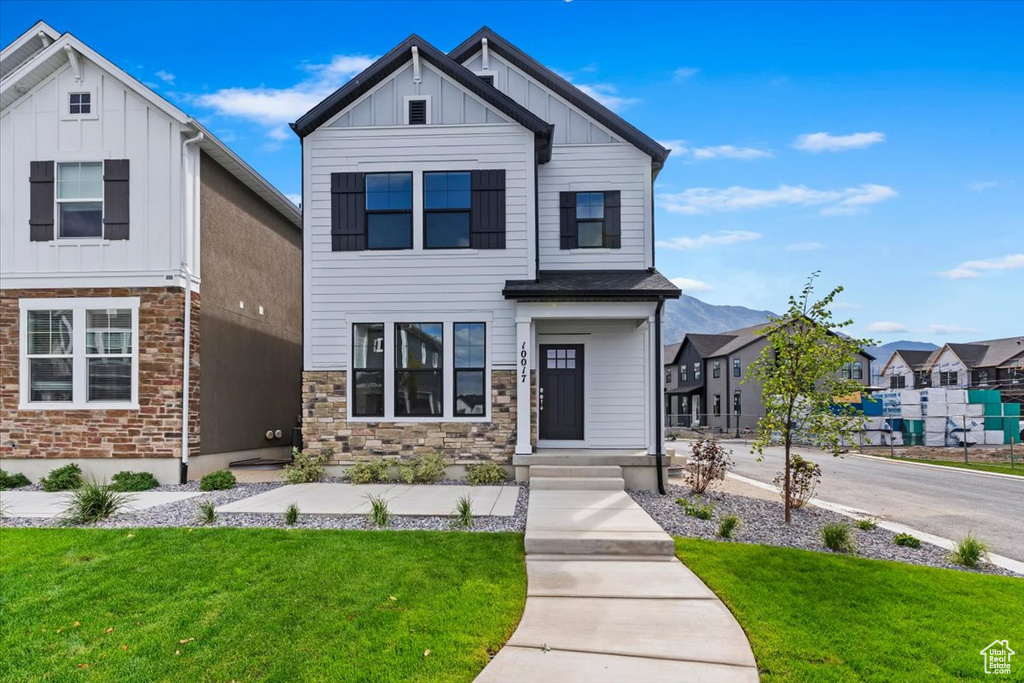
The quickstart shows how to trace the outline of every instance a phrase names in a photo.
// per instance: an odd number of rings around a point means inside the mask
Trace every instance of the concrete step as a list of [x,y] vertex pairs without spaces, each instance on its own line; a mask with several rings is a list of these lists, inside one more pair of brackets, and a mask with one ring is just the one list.
[[623,478],[603,477],[530,477],[530,484],[531,490],[572,490],[595,491],[623,491],[625,487]]
[[664,532],[582,531],[537,531],[529,530],[525,535],[524,545],[527,555],[531,557],[535,554],[550,555],[590,555],[599,556],[620,555],[643,556],[672,556],[675,548],[673,539]]
[[615,465],[599,465],[581,466],[559,465],[530,465],[530,475],[531,479],[535,477],[586,477],[609,478],[622,478],[622,467]]

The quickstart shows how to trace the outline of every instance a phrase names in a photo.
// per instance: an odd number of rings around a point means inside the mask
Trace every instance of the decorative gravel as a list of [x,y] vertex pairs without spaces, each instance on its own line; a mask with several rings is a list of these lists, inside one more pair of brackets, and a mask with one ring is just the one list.
[[[240,483],[228,490],[207,492],[186,500],[153,507],[141,511],[121,514],[89,526],[93,528],[187,527],[201,526],[199,519],[199,504],[209,501],[216,507],[266,492],[287,485],[281,482],[267,483]],[[524,483],[520,485],[514,516],[476,516],[470,529],[457,528],[450,516],[394,516],[387,530],[417,530],[489,532],[525,532],[529,486]],[[293,526],[285,525],[282,514],[218,513],[216,520],[210,527],[377,530],[366,515],[325,515],[301,514],[301,500],[299,521]],[[71,525],[58,517],[49,519],[4,517],[0,522],[1,527],[58,527]],[[181,485],[168,485],[158,487],[150,491],[200,492],[198,481]],[[465,481],[446,480],[438,483],[448,485],[466,485]],[[342,483],[342,479],[324,478],[324,483]]]
[[[830,553],[821,541],[821,529],[825,524],[839,522],[849,525],[856,545],[856,556],[895,561],[928,566],[1018,577],[1019,575],[992,564],[982,563],[972,570],[948,561],[948,550],[923,542],[917,549],[894,545],[895,533],[881,528],[865,531],[856,527],[853,519],[831,511],[811,506],[793,510],[791,525],[784,524],[784,508],[781,501],[771,501],[718,492],[708,492],[703,495],[694,494],[687,487],[669,484],[665,497],[649,491],[629,491],[630,496],[670,535],[675,536],[778,546]],[[685,515],[682,507],[675,502],[677,498],[685,498],[696,504],[715,506],[713,519],[703,520]],[[735,514],[741,521],[733,539],[722,539],[715,535],[721,518]]]

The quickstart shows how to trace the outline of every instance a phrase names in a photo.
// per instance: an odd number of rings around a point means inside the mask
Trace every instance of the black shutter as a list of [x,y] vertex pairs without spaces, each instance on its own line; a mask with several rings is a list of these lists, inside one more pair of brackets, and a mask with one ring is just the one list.
[[603,246],[606,248],[613,248],[617,249],[621,247],[621,216],[620,191],[604,191],[604,235]]
[[427,121],[426,99],[412,99],[408,101],[408,123],[411,125],[425,125]]
[[119,160],[109,159],[104,161],[103,172],[104,189],[103,222],[103,237],[108,240],[123,240],[129,238],[129,159]]
[[55,161],[31,161],[30,166],[30,241],[50,241],[54,239],[54,221],[55,199],[54,187],[55,179]]
[[576,192],[560,192],[560,250],[576,249],[578,246],[578,239],[576,209]]
[[331,221],[332,251],[360,251],[366,249],[365,212],[365,174],[356,172],[331,173]]
[[471,171],[471,205],[470,228],[470,247],[478,249],[504,249],[506,244],[505,169]]

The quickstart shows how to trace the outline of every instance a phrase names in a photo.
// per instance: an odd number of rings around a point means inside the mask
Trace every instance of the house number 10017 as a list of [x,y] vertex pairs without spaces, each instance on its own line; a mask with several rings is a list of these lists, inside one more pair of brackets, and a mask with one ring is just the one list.
[[521,375],[521,383],[525,383],[527,379],[528,354],[526,346],[526,342],[523,341],[520,355]]

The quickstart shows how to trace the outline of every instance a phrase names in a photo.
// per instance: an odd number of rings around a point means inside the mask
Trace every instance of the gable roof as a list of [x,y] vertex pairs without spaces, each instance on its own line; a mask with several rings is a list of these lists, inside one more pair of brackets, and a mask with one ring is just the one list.
[[546,122],[501,92],[485,83],[470,71],[416,34],[412,34],[398,45],[290,125],[300,138],[304,138],[354,102],[373,87],[412,59],[412,47],[416,47],[420,57],[454,80],[467,90],[535,134],[537,142],[538,163],[545,163],[550,159],[553,125]]
[[481,49],[481,40],[486,38],[489,50],[493,51],[579,109],[652,158],[654,175],[662,167],[670,151],[585,93],[565,79],[532,58],[485,26],[449,53],[450,57],[461,64]]
[[947,343],[940,349],[934,352],[925,369],[930,370],[944,350],[949,349],[969,369],[995,367],[1003,366],[1013,361],[1015,365],[1024,364],[1024,337],[1011,337],[992,340],[979,341],[964,343]]
[[687,334],[685,340],[690,342],[699,355],[703,358],[714,354],[717,350],[735,339],[735,335],[727,334]]
[[[44,80],[67,64],[69,59],[68,51],[76,52],[115,78],[123,85],[175,121],[204,136],[198,146],[227,171],[259,196],[301,231],[302,223],[301,212],[295,204],[194,119],[98,53],[72,34],[64,33],[49,45],[35,51],[31,57],[16,67],[0,81],[0,109],[6,109]],[[25,42],[26,36],[35,36],[42,21],[4,48],[3,55],[14,46]],[[56,33],[52,28],[45,26],[51,33]]]
[[678,354],[682,347],[683,341],[671,344],[665,345],[663,349],[663,359],[664,365],[675,365]]

